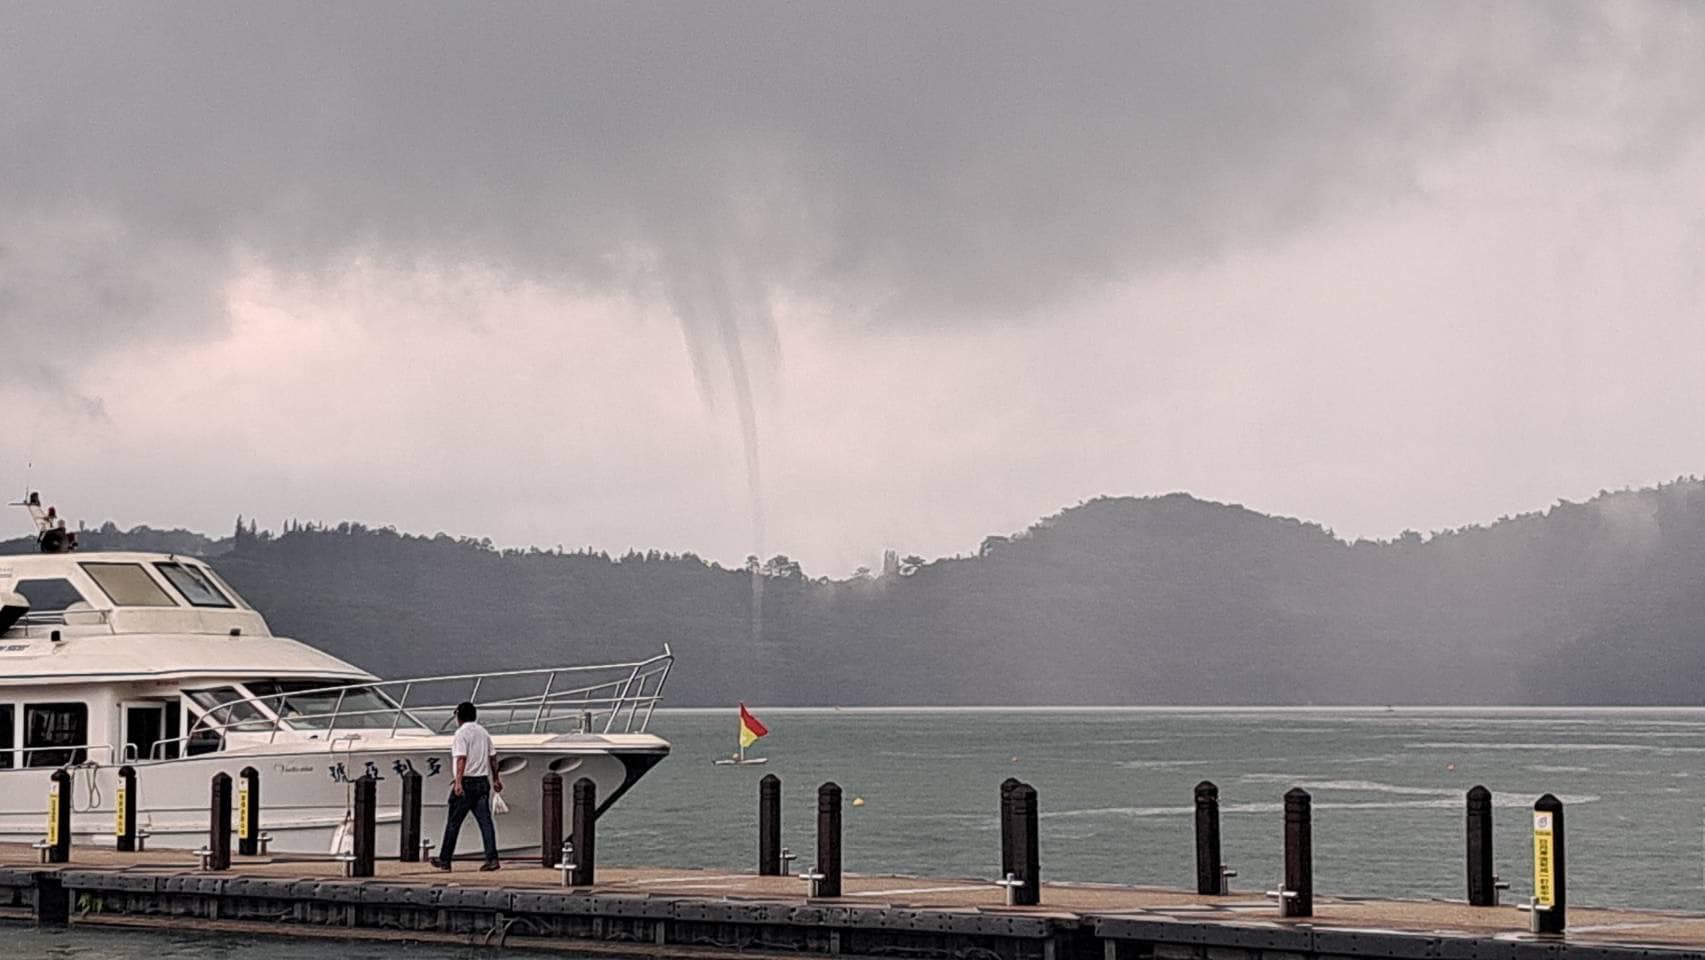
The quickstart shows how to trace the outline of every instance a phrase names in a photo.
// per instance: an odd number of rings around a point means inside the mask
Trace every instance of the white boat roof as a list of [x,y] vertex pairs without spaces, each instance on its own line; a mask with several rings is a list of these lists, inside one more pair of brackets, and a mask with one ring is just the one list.
[[251,607],[200,558],[135,552],[75,552],[0,556],[0,601],[16,603],[19,596],[57,597],[50,610],[33,606],[23,618],[0,633],[0,686],[206,678],[307,677],[355,681],[376,680],[372,674],[296,640],[273,636],[262,615]]

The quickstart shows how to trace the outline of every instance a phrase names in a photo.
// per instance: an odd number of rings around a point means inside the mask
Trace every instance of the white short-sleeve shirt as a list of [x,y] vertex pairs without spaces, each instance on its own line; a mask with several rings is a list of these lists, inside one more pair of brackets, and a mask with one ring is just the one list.
[[490,763],[493,752],[493,744],[489,733],[476,722],[471,721],[461,725],[454,734],[452,746],[452,763],[457,758],[466,757],[466,762],[463,775],[469,777],[490,777]]

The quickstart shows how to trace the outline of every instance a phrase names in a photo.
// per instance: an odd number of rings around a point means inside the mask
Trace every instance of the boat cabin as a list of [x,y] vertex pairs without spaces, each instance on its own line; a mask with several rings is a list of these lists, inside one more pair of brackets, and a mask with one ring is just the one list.
[[65,766],[83,763],[150,763],[284,739],[319,739],[361,728],[426,731],[379,690],[364,685],[377,679],[353,665],[296,641],[272,635],[263,617],[205,563],[190,557],[132,552],[54,552],[0,557],[0,769]]

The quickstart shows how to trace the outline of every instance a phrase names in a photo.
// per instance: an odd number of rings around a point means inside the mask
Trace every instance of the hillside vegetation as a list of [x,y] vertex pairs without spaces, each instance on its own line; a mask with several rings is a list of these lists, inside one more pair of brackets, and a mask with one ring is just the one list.
[[[108,526],[83,534],[83,548],[164,550],[205,555],[284,634],[310,641],[388,677],[650,655],[669,642],[680,658],[669,690],[672,704],[869,704],[1432,703],[1689,704],[1705,701],[1705,483],[1686,479],[1426,537],[1409,532],[1394,541],[1345,543],[1322,527],[1182,495],[1100,499],[1067,509],[1011,537],[989,537],[976,556],[906,561],[877,576],[814,580],[783,556],[750,570],[722,568],[693,556],[495,550],[486,542],[406,535],[347,523],[332,527],[291,524],[278,536],[241,525],[232,537]],[[761,633],[753,634],[754,575],[761,587]],[[0,551],[30,550],[29,540],[14,540]]]

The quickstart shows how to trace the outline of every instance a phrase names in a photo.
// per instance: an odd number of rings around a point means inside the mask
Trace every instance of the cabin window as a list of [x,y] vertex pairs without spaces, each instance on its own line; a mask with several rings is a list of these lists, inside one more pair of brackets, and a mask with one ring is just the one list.
[[29,704],[25,706],[25,767],[57,767],[83,762],[87,755],[86,746],[88,739],[88,706],[83,703],[58,703],[54,704]]
[[234,604],[211,580],[202,569],[194,566],[173,562],[156,562],[155,566],[165,577],[193,606],[231,608]]
[[30,613],[62,612],[79,603],[87,603],[86,599],[71,581],[61,578],[20,580],[11,588],[30,602]]
[[14,753],[15,735],[14,706],[10,704],[0,704],[0,769],[9,769],[14,767]]
[[139,563],[85,562],[80,565],[118,607],[172,607],[178,605]]

